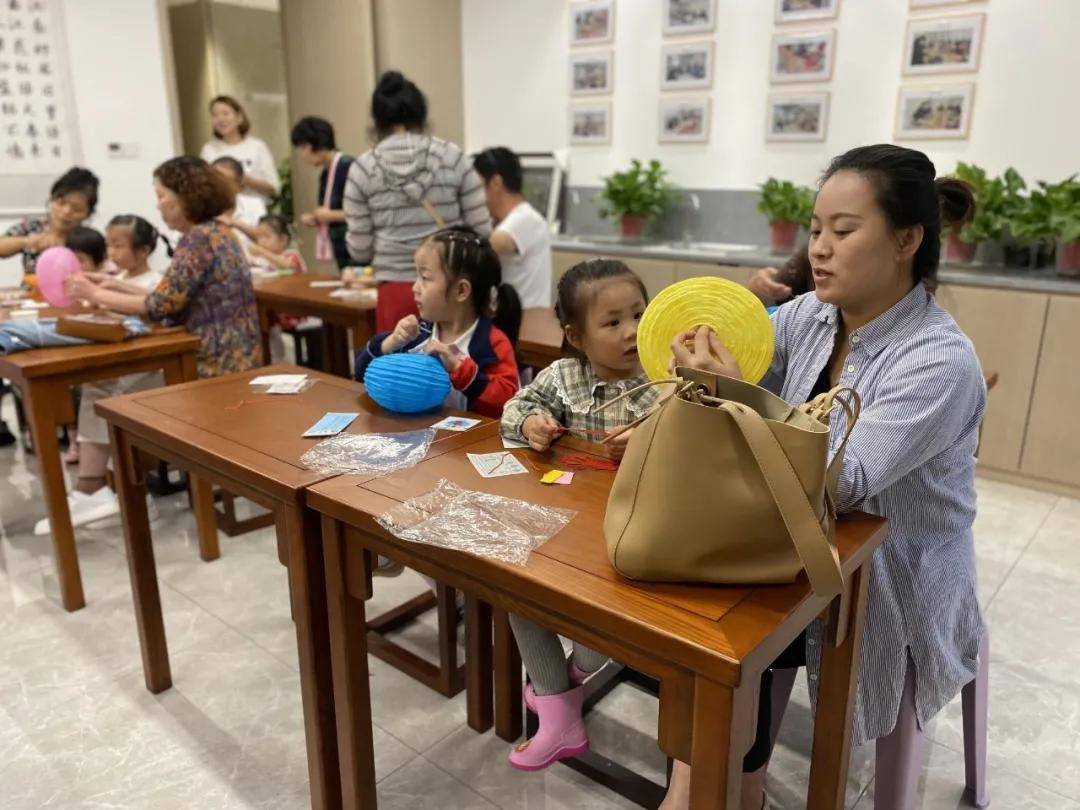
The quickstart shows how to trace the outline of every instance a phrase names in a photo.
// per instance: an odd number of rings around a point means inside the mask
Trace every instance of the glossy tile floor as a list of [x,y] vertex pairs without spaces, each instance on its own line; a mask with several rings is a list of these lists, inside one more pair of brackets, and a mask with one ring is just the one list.
[[[32,526],[43,514],[34,462],[13,447],[0,449],[0,805],[7,810],[30,808],[305,808],[307,789],[295,640],[287,604],[285,579],[269,530],[222,541],[223,557],[208,565],[197,558],[194,527],[183,496],[157,500],[161,515],[153,528],[174,680],[173,689],[154,697],[143,684],[121,535],[117,523],[76,532],[88,606],[73,615],[61,611],[48,538],[33,537]],[[1001,810],[1080,810],[1080,501],[981,480],[977,539],[982,597],[992,632],[990,735],[990,790],[994,805]],[[380,808],[620,808],[633,806],[562,766],[532,776],[513,772],[504,764],[508,744],[466,728],[464,694],[447,701],[374,659],[371,663]],[[594,748],[658,779],[665,763],[654,742],[656,702],[629,687],[620,687],[588,722]],[[921,808],[962,807],[963,766],[959,699],[931,727]],[[770,773],[769,788],[773,808],[801,808],[808,766],[809,708],[801,678]],[[855,752],[848,806],[868,810],[873,807],[873,749]],[[378,582],[374,610],[399,602],[426,586],[408,572],[398,579]],[[427,623],[404,633],[405,642],[433,652],[433,626]]]

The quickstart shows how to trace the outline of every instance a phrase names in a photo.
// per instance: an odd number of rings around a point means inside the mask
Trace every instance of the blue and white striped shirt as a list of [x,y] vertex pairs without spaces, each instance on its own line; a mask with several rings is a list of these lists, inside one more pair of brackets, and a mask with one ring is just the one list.
[[[854,388],[861,396],[863,409],[846,449],[837,495],[839,512],[859,510],[885,517],[890,521],[890,534],[872,561],[858,692],[854,716],[854,745],[889,734],[894,728],[904,684],[906,659],[909,653],[916,667],[916,709],[923,726],[975,675],[977,651],[983,627],[977,599],[972,525],[976,509],[974,482],[975,456],[987,390],[972,343],[920,283],[893,307],[847,337],[850,349],[838,384]],[[809,293],[780,308],[773,316],[776,350],[773,365],[762,384],[793,404],[805,402],[831,356],[839,325],[838,309]],[[807,635],[812,693],[816,691],[821,641],[819,625]],[[833,451],[844,433],[844,413],[833,412],[831,438]]]

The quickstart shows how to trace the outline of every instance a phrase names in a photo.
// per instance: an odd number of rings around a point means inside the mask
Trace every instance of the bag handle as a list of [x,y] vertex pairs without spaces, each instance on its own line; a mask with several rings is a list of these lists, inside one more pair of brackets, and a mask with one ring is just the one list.
[[595,414],[641,390],[662,384],[673,384],[672,389],[645,414],[639,417],[628,424],[614,430],[602,438],[598,443],[602,445],[631,429],[645,420],[657,409],[662,406],[676,394],[680,394],[692,387],[695,383],[686,383],[680,388],[677,384],[686,382],[679,378],[668,378],[641,384],[623,393],[617,397],[593,408],[591,413]]
[[825,535],[802,486],[784,451],[762,417],[750,408],[731,401],[724,401],[718,408],[729,413],[747,442],[792,539],[812,587],[819,596],[832,597],[843,592],[844,582],[837,550]]
[[861,412],[861,398],[855,389],[848,387],[837,387],[824,394],[820,395],[802,407],[803,412],[822,422],[839,403],[846,413],[846,430],[839,447],[827,469],[827,481],[832,493],[836,490],[847,443]]

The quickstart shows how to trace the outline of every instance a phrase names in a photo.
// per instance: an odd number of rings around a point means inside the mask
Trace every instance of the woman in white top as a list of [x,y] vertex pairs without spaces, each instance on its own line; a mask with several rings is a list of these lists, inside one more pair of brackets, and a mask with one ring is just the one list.
[[214,98],[209,106],[214,137],[205,144],[199,154],[202,159],[211,164],[220,157],[227,156],[236,159],[243,168],[240,195],[256,199],[266,205],[279,193],[280,186],[275,161],[267,145],[263,140],[249,135],[250,123],[245,111],[238,101],[230,96],[222,95]]

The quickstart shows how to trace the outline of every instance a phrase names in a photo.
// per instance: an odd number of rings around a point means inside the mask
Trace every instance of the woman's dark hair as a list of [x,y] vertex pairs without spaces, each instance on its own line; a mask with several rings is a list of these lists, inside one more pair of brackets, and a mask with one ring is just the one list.
[[73,251],[85,254],[90,257],[96,267],[101,265],[106,257],[106,243],[102,234],[95,229],[84,226],[76,226],[68,234],[65,241],[65,246]]
[[313,116],[307,116],[302,118],[296,123],[291,132],[291,143],[295,147],[307,144],[314,151],[336,150],[335,134],[332,124],[324,118]]
[[810,291],[815,287],[812,268],[809,258],[808,245],[804,243],[779,270],[777,281],[791,288],[791,297],[795,298]]
[[238,183],[243,180],[245,173],[243,165],[239,160],[234,157],[226,155],[217,158],[212,162],[212,166],[224,165],[229,167],[233,172]]
[[914,282],[931,281],[936,277],[940,256],[940,240],[943,222],[950,227],[957,227],[971,220],[976,206],[973,191],[967,183],[952,177],[936,178],[935,166],[923,152],[889,144],[879,144],[855,148],[833,159],[821,180],[822,184],[838,172],[853,171],[867,179],[874,188],[877,202],[891,227],[897,229],[922,225],[924,232],[923,239],[914,256],[913,265]]
[[86,197],[88,205],[88,213],[93,214],[98,200],[99,178],[87,169],[75,166],[71,168],[55,181],[50,190],[50,200],[62,197],[70,193],[81,193]]
[[502,282],[501,263],[497,254],[488,240],[469,227],[464,225],[448,227],[433,234],[428,241],[434,244],[440,255],[449,283],[465,277],[470,282],[472,295],[471,300],[478,315],[490,317],[494,325],[504,332],[510,340],[512,345],[516,345],[522,317],[521,300],[513,287]]
[[131,214],[121,214],[113,217],[107,224],[106,228],[119,227],[125,227],[129,229],[132,249],[149,248],[149,254],[153,253],[159,240],[165,244],[167,255],[171,257],[173,253],[172,245],[167,238],[163,235],[149,222],[140,216]]
[[411,131],[422,131],[427,121],[427,101],[421,90],[400,72],[391,70],[382,74],[372,96],[371,113],[375,126],[376,134],[380,139],[390,134],[394,126],[402,125]]
[[258,225],[267,225],[274,233],[291,241],[293,237],[292,227],[286,218],[278,214],[268,214],[261,217],[258,221]]
[[581,352],[571,345],[565,337],[565,326],[572,325],[580,332],[584,331],[584,322],[595,294],[589,289],[598,282],[614,279],[623,279],[637,284],[644,300],[648,303],[648,293],[642,280],[623,262],[616,259],[596,258],[583,261],[571,267],[557,282],[555,312],[560,324],[564,327],[563,352],[575,355],[581,359],[585,359]]
[[[238,127],[241,136],[246,136],[250,130],[250,122],[246,112],[241,104],[234,97],[227,95],[218,95],[210,101],[209,108],[211,112],[215,104],[221,103],[225,104],[233,109],[240,119]],[[221,135],[215,130],[213,130],[213,136],[221,139]]]
[[202,159],[190,156],[181,156],[165,161],[154,170],[154,178],[164,186],[179,196],[186,218],[196,225],[212,219],[235,207],[235,193],[231,183]]
[[474,158],[474,169],[487,183],[496,175],[501,177],[505,188],[511,193],[521,193],[523,181],[522,167],[518,156],[512,151],[505,147],[493,147],[478,153]]

